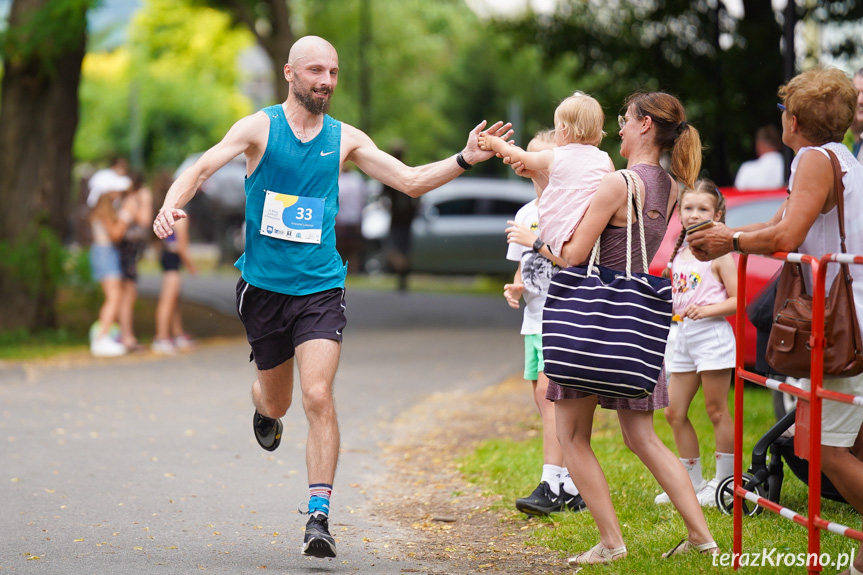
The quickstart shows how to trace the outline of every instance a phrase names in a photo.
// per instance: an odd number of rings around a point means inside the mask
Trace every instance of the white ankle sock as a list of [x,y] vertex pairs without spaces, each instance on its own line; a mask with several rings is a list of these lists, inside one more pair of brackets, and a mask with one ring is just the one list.
[[715,477],[720,481],[734,474],[733,471],[734,453],[722,453],[718,452],[715,454],[716,462],[716,472]]
[[700,457],[694,458],[680,458],[680,460],[683,464],[687,472],[694,487],[697,487],[704,481],[702,473]]
[[548,483],[551,490],[555,495],[559,495],[559,485],[560,481],[559,474],[559,467],[551,464],[544,464],[542,474],[541,481]]
[[565,467],[562,467],[561,483],[562,483],[564,491],[571,495],[578,495],[579,491],[572,480],[569,473]]

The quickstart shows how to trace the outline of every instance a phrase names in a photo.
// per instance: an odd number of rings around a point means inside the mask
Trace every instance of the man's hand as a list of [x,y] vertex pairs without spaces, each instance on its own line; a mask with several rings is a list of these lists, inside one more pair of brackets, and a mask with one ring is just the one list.
[[509,306],[514,309],[519,309],[519,301],[521,298],[524,291],[524,285],[521,283],[517,283],[513,284],[506,284],[504,287],[504,296]]
[[177,209],[167,209],[163,208],[159,212],[154,220],[153,229],[157,237],[164,239],[173,234],[173,227],[176,221],[187,217],[187,215],[183,210]]
[[733,251],[733,245],[732,241],[733,231],[724,224],[718,222],[711,227],[700,230],[688,235],[687,239],[690,249],[695,257],[702,261],[709,261]]
[[470,132],[466,146],[462,153],[465,161],[472,165],[489,159],[496,154],[492,151],[485,150],[480,147],[479,140],[480,133],[486,136],[495,136],[500,138],[505,141],[509,140],[512,136],[514,132],[511,128],[511,123],[497,122],[487,129],[483,130],[488,122],[484,120]]

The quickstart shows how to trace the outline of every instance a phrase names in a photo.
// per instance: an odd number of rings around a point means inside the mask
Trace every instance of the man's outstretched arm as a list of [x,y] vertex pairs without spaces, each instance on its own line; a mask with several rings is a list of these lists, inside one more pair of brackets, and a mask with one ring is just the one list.
[[[364,132],[343,123],[343,146],[347,147],[345,159],[352,161],[365,173],[375,179],[412,197],[417,197],[454,179],[465,171],[459,164],[455,155],[440,161],[415,167],[410,167],[378,148]],[[483,121],[469,133],[466,147],[461,152],[463,160],[470,165],[486,160],[494,156],[494,152],[481,150],[478,144],[478,137],[487,123]],[[490,134],[506,139],[512,136],[511,123],[497,122],[485,131]]]

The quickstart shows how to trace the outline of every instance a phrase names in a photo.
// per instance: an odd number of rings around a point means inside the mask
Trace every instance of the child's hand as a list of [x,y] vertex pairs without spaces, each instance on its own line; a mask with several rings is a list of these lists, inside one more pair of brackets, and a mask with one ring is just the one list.
[[514,309],[519,309],[519,301],[521,298],[524,291],[524,286],[521,282],[516,284],[506,284],[504,287],[504,296],[509,306]]
[[690,304],[684,311],[681,315],[681,317],[688,318],[694,320],[698,320],[710,317],[705,306],[699,306],[694,304]]
[[484,133],[480,133],[478,137],[478,142],[479,146],[482,150],[489,151],[494,151],[493,145],[495,137]]
[[519,224],[514,221],[507,221],[510,227],[506,228],[507,238],[507,243],[515,243],[527,247],[532,247],[537,239],[537,235],[531,231],[528,227]]

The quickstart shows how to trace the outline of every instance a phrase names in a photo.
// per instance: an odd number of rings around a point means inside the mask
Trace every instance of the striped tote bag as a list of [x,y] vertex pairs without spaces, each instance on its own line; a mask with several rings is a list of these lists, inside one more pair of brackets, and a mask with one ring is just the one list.
[[[542,341],[546,375],[558,385],[601,396],[632,399],[645,397],[651,394],[659,377],[672,316],[672,296],[670,280],[648,275],[643,220],[638,217],[644,273],[632,273],[632,210],[628,210],[626,271],[615,270],[598,265],[600,239],[596,242],[587,266],[575,266],[562,270],[552,278],[543,313]],[[642,214],[642,200],[631,172],[624,171],[631,205],[636,203],[638,215]]]

